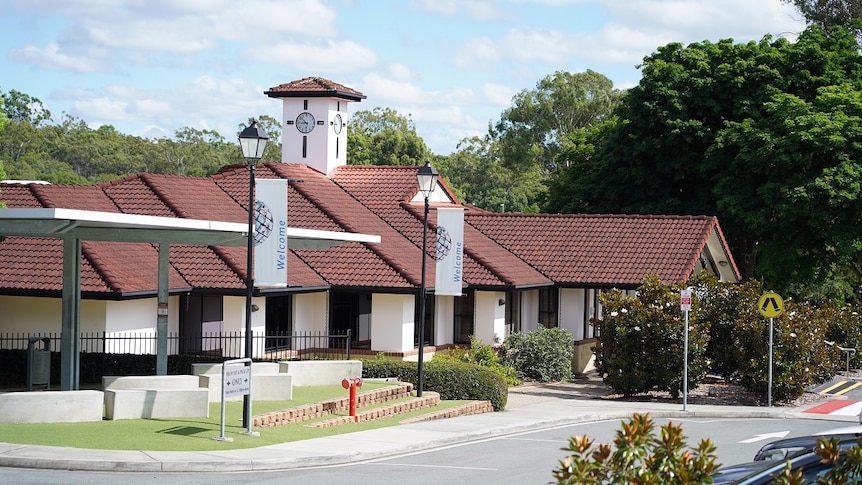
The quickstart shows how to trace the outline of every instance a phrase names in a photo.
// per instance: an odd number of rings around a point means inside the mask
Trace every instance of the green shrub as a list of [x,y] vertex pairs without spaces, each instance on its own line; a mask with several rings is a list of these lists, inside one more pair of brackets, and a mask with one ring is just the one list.
[[567,331],[560,328],[548,328],[542,326],[527,333],[515,333],[508,335],[501,348],[502,361],[504,365],[514,368],[517,372],[519,377],[544,382],[553,382],[570,380],[572,376],[572,361],[574,349],[574,337]]
[[[655,390],[667,391],[674,397],[678,397],[682,390],[685,321],[680,306],[680,285],[666,285],[661,283],[657,275],[646,275],[637,297],[624,297],[618,289],[600,295],[603,308],[603,318],[595,322],[599,335],[596,347],[596,367],[606,383],[615,390],[627,396]],[[688,389],[694,388],[706,377],[707,361],[704,355],[708,338],[708,325],[699,321],[696,315],[690,312],[688,339]]]
[[[800,397],[808,386],[830,379],[833,374],[835,362],[830,354],[831,348],[825,344],[826,322],[807,304],[797,305],[786,299],[783,313],[773,319],[772,399],[776,401],[788,401]],[[740,383],[746,388],[767,397],[769,364],[769,320],[758,313],[755,300],[740,317],[737,324],[740,352],[746,357],[740,364]]]
[[829,306],[820,309],[820,316],[827,322],[826,339],[834,344],[832,352],[834,361],[838,370],[846,369],[847,363],[846,359],[847,354],[840,351],[837,347],[850,348],[856,349],[856,352],[850,354],[850,368],[860,368],[862,364],[862,303],[857,302],[853,304],[846,304],[836,308]]
[[502,364],[496,349],[489,345],[484,345],[481,340],[476,339],[472,334],[470,340],[471,344],[469,349],[462,347],[456,347],[435,353],[432,361],[440,361],[461,362],[474,364],[489,368],[499,373],[504,379],[509,386],[516,386],[522,384],[514,368]]
[[744,314],[763,292],[760,282],[755,281],[739,284],[718,281],[716,276],[702,272],[691,280],[691,284],[698,298],[692,310],[698,321],[705,323],[709,329],[709,338],[704,356],[708,359],[709,372],[722,378],[728,382],[738,379],[742,361],[746,358],[741,353],[738,343],[737,322],[739,315]]
[[[424,384],[423,389],[438,392],[443,400],[489,400],[495,411],[502,411],[505,407],[508,395],[508,387],[502,376],[494,370],[478,365],[458,362],[432,361],[423,364]],[[418,367],[416,362],[410,362],[390,360],[363,360],[363,378],[393,378],[418,385]]]

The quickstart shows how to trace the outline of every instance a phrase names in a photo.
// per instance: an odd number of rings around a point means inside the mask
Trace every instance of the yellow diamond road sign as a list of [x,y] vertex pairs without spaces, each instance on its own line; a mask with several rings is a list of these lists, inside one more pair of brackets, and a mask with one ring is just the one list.
[[758,309],[763,316],[770,318],[776,317],[782,313],[784,308],[784,303],[782,298],[777,293],[771,292],[766,292],[758,299]]

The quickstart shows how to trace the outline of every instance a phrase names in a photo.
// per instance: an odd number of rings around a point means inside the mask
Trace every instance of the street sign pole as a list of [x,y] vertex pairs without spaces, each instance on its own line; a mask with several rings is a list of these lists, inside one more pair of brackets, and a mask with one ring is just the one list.
[[784,303],[782,298],[776,293],[769,291],[761,295],[757,304],[759,312],[764,316],[769,318],[768,353],[768,394],[767,398],[768,404],[768,408],[772,406],[773,368],[773,346],[774,318],[780,315],[784,309]]
[[687,411],[687,395],[688,387],[687,383],[688,379],[688,351],[689,329],[689,312],[691,309],[691,290],[687,289],[680,292],[680,307],[684,314],[684,350],[683,373],[683,411]]
[[769,339],[768,343],[769,355],[768,359],[769,363],[768,376],[768,407],[772,407],[772,396],[773,374],[773,324],[774,318],[770,316],[769,321]]

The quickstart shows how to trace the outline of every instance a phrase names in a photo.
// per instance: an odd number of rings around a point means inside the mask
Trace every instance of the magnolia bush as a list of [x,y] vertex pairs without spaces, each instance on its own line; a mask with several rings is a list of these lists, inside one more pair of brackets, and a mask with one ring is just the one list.
[[[682,389],[683,341],[684,324],[679,302],[682,285],[661,283],[657,275],[647,274],[636,297],[624,297],[618,289],[602,294],[603,318],[593,323],[597,326],[596,366],[607,384],[618,392],[629,395],[655,390],[669,391],[676,398]],[[719,282],[712,276],[702,274],[695,277],[685,286],[693,290],[692,309],[689,316],[689,389],[695,388],[708,373],[736,382],[768,399],[769,379],[769,319],[760,314],[756,304],[765,290],[757,280],[735,285]],[[836,307],[793,302],[789,297],[784,303],[784,312],[773,319],[772,372],[772,398],[778,402],[797,399],[812,385],[828,380],[845,365],[838,347],[853,347],[862,350],[862,324],[859,304]]]
[[[624,297],[618,289],[600,295],[604,319],[595,322],[599,335],[596,350],[596,368],[609,386],[626,396],[654,390],[668,391],[673,397],[678,397],[682,390],[685,326],[684,315],[680,308],[680,285],[662,285],[657,275],[647,275],[636,297]],[[708,325],[700,322],[695,314],[689,314],[688,355],[688,388],[694,388],[702,381],[708,368],[705,353],[709,330]]]

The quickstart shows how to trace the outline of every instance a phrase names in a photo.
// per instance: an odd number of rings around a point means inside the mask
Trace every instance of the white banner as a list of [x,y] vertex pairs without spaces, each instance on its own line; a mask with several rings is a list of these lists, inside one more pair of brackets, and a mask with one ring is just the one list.
[[256,194],[255,221],[254,276],[254,286],[259,287],[287,287],[287,181],[282,179],[258,179],[255,185]]
[[443,295],[462,296],[463,259],[464,243],[463,239],[464,229],[464,208],[437,208],[437,240],[435,257],[436,261],[436,272],[435,295]]

